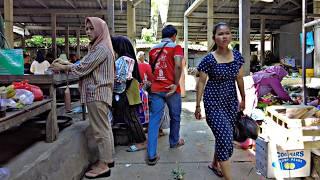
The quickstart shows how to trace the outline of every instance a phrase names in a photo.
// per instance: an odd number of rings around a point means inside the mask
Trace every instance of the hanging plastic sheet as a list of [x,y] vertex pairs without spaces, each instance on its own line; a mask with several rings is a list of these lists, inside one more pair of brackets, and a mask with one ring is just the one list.
[[23,53],[22,49],[0,49],[0,75],[23,75],[24,73],[24,66]]
[[[313,32],[311,31],[312,32],[307,32],[306,35],[306,53],[309,54],[314,50],[315,45],[314,43]],[[302,45],[302,33],[300,33],[300,42]]]

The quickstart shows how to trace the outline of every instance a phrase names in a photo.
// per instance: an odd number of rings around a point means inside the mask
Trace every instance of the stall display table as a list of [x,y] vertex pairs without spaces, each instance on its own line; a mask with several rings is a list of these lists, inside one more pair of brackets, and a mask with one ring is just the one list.
[[285,150],[306,149],[320,148],[320,123],[319,119],[315,118],[310,119],[298,118],[288,118],[286,115],[286,109],[294,108],[294,110],[303,108],[307,111],[312,112],[314,107],[310,106],[300,105],[284,105],[280,106],[271,106],[267,107],[266,112],[265,123],[261,126],[260,133],[260,137],[268,137]]
[[[13,82],[18,82],[28,80],[29,83],[40,87],[48,97],[47,100],[36,102],[29,106],[23,110],[15,112],[11,112],[7,113],[6,117],[0,119],[0,132],[5,130],[16,125],[20,124],[33,116],[37,116],[43,112],[50,110],[47,120],[46,127],[46,142],[52,142],[56,140],[58,135],[58,131],[59,131],[57,122],[56,101],[56,88],[58,88],[67,85],[67,78],[66,74],[56,74],[52,75],[0,75],[0,85],[9,85]],[[68,75],[68,83],[73,84],[78,83],[79,77],[74,75]]]
[[[44,99],[46,100],[38,101],[34,102],[33,104],[29,105],[24,108],[20,110],[16,111],[7,112],[5,117],[1,118],[0,119],[0,132],[7,130],[11,128],[19,125],[31,118],[52,109],[52,99]],[[51,142],[57,137],[57,133],[56,124],[53,120],[54,115],[51,110],[47,118],[46,125],[46,140],[47,142]]]

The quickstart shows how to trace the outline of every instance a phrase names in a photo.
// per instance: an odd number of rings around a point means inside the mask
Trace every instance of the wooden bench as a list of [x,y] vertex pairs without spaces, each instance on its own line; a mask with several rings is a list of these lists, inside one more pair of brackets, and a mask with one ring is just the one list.
[[54,115],[52,112],[52,99],[46,99],[41,101],[37,101],[32,104],[27,106],[21,110],[15,111],[7,112],[5,117],[1,118],[0,119],[0,132],[7,130],[11,128],[19,125],[33,117],[45,112],[50,111],[50,112],[47,118],[46,125],[46,141],[49,142],[53,142],[56,138],[57,140],[58,133],[58,129],[57,124],[54,120],[55,113]]
[[[43,112],[50,110],[50,112],[47,120],[46,133],[46,142],[52,142],[57,139],[58,131],[59,131],[57,123],[57,115],[56,108],[57,110],[56,97],[56,88],[64,86],[67,84],[67,78],[66,74],[60,73],[62,74],[46,75],[0,75],[0,85],[8,85],[13,83],[11,82],[19,82],[27,79],[29,83],[35,85],[39,86],[44,92],[47,92],[48,100],[41,101],[35,102],[28,108],[32,108],[30,109],[19,112],[12,112],[13,114],[18,113],[20,118],[23,120],[15,120],[16,122],[7,121],[1,120],[7,123],[2,126],[3,130],[0,126],[0,132],[5,130],[7,126],[13,123],[10,127],[14,126],[14,124],[18,124],[24,122],[30,117],[38,115],[38,111]],[[78,83],[79,77],[74,75],[69,75],[68,80],[69,84],[73,84]],[[29,111],[34,111],[37,113],[30,113]],[[9,117],[7,115],[5,118]],[[12,113],[8,113],[9,115]]]

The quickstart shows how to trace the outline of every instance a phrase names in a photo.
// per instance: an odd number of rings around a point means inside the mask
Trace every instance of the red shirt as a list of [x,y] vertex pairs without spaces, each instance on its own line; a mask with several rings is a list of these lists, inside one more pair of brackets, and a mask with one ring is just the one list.
[[138,63],[138,67],[140,76],[142,81],[145,80],[145,75],[148,81],[152,81],[153,77],[152,70],[151,71],[151,66],[149,64],[145,63]]
[[[165,39],[165,41],[163,41],[159,44],[152,48],[150,52],[149,53],[149,61],[150,65],[153,64],[158,54],[165,43],[165,42],[169,41],[169,42],[165,47],[162,52],[157,61],[153,75],[154,75],[154,78],[151,87],[152,92],[167,92],[171,89],[165,88],[173,84],[175,84],[175,66],[174,57],[179,56],[183,57],[183,51],[180,45],[177,45],[169,39]],[[180,93],[180,86],[178,86],[176,92]]]

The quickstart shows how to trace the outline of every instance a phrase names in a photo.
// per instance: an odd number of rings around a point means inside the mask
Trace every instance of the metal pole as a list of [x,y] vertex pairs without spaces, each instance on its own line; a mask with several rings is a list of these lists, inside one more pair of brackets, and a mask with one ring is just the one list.
[[307,100],[307,96],[306,79],[306,71],[305,66],[306,50],[305,46],[306,44],[306,40],[305,25],[306,9],[305,4],[306,6],[306,0],[302,0],[302,47],[302,74],[303,92],[303,102],[306,106]]
[[320,19],[315,19],[317,20],[314,20],[310,22],[304,24],[304,26],[305,28],[319,24],[320,24]]

